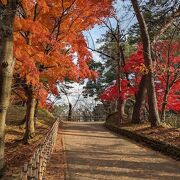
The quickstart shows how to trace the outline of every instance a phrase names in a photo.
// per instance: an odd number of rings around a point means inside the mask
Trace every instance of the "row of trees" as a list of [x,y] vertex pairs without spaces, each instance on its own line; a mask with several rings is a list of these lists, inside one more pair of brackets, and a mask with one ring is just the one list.
[[[179,45],[177,39],[179,8],[178,1],[170,1],[147,2],[142,0],[141,9],[137,0],[130,1],[130,8],[133,7],[138,23],[131,30],[127,40],[121,29],[121,23],[113,9],[112,3],[118,1],[106,0],[40,0],[36,1],[32,0],[0,0],[0,171],[4,166],[4,147],[5,125],[7,109],[12,99],[19,100],[23,102],[26,106],[26,114],[24,120],[26,126],[23,141],[27,144],[29,139],[34,137],[35,133],[35,121],[38,106],[45,107],[52,106],[46,102],[49,93],[59,98],[59,93],[66,93],[62,87],[63,82],[80,82],[87,78],[91,79],[87,85],[87,89],[95,91],[104,102],[117,100],[119,123],[123,123],[123,107],[127,98],[135,96],[135,103],[133,117],[133,122],[139,123],[141,120],[140,114],[142,107],[148,103],[149,119],[152,126],[158,126],[160,122],[157,99],[156,95],[158,92],[159,108],[164,118],[165,111],[169,109],[178,110],[179,97],[177,88],[179,81],[179,58],[177,58]],[[102,24],[107,27],[108,31],[104,37],[100,42],[106,42],[97,50],[87,47],[87,43],[84,37],[83,32],[92,28],[96,24]],[[89,49],[97,51],[106,62],[105,64],[91,62],[92,55]],[[114,28],[110,20],[104,20],[108,17],[113,17],[116,24]],[[97,79],[97,69],[100,73]],[[115,84],[112,83],[116,80]]]
[[[90,0],[55,0],[51,1],[41,0],[36,1],[32,0],[0,0],[0,170],[2,170],[4,166],[4,147],[5,125],[7,110],[12,96],[15,96],[26,104],[26,115],[24,119],[26,123],[26,128],[23,139],[26,144],[29,139],[34,137],[35,133],[34,118],[36,115],[36,110],[38,106],[42,106],[47,107],[46,100],[49,93],[56,95],[58,95],[58,90],[56,85],[66,80],[70,80],[75,82],[79,82],[86,78],[94,79],[97,73],[89,69],[88,64],[91,60],[92,56],[87,47],[85,39],[83,35],[83,31],[90,29],[96,24],[101,23],[101,19],[110,16],[112,13],[112,0],[98,1]],[[11,94],[11,90],[13,90],[13,95]]]
[[98,70],[100,75],[96,82],[89,81],[85,89],[85,93],[92,95],[93,94],[97,94],[104,104],[117,102],[117,107],[119,120],[118,123],[121,124],[124,119],[124,108],[127,100],[133,101],[134,106],[132,118],[132,123],[139,123],[143,120],[141,116],[143,109],[147,109],[149,116],[148,118],[151,123],[151,126],[159,126],[165,119],[165,112],[171,110],[178,112],[180,107],[179,92],[180,75],[179,68],[179,41],[178,30],[179,9],[179,5],[177,1],[173,1],[143,2],[139,5],[138,1],[131,1],[131,4],[129,8],[133,7],[134,14],[136,15],[138,23],[132,26],[126,35],[120,28],[122,20],[115,16],[113,21],[117,22],[115,28],[112,23],[112,19],[103,22],[108,29],[105,35],[98,42],[102,43],[99,49],[90,49],[99,53],[103,61],[98,63],[94,62],[91,65],[92,68]]

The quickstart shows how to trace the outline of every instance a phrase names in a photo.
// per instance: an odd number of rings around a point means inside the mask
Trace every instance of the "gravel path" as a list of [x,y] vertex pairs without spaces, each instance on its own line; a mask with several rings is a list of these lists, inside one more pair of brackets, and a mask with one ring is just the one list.
[[172,159],[162,155],[147,148],[143,147],[120,136],[114,134],[110,132],[104,128],[102,123],[68,123],[70,122],[64,124],[63,136],[65,149],[65,153],[67,166],[66,177],[67,180],[123,180],[130,179],[134,180],[138,179],[144,179],[151,180],[149,179],[174,180],[180,180],[180,163]]

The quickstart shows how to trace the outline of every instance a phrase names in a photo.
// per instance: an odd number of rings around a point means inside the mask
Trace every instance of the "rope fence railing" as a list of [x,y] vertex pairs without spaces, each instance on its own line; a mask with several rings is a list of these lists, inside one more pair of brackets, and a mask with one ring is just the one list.
[[25,163],[21,172],[20,179],[23,180],[42,180],[46,169],[46,165],[47,165],[50,159],[51,154],[53,151],[54,146],[56,142],[57,135],[59,124],[59,119],[57,119],[50,130],[47,134],[42,144],[41,144],[35,149],[34,153],[31,157],[28,163]]

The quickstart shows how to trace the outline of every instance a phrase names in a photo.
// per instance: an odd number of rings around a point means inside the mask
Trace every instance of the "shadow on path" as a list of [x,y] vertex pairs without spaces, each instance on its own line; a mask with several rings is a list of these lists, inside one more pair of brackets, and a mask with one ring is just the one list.
[[65,141],[66,154],[68,166],[68,172],[70,180],[88,180],[92,179],[103,180],[135,179],[153,179],[180,180],[180,168],[179,163],[174,160],[164,156],[158,153],[146,148],[144,148],[120,136],[113,134],[105,129],[101,123],[65,123],[64,126],[63,134]]

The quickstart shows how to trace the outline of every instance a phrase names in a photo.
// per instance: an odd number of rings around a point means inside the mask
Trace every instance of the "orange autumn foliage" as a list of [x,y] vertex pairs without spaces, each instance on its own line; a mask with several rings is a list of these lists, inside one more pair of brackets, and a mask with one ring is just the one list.
[[44,89],[52,93],[51,86],[52,88],[57,81],[63,81],[67,79],[78,82],[79,80],[87,78],[96,78],[96,72],[92,71],[88,68],[88,64],[91,60],[92,56],[87,47],[86,41],[83,35],[83,31],[89,30],[91,28],[96,24],[100,24],[102,18],[106,17],[111,15],[113,10],[112,5],[112,0],[40,0],[36,1],[30,0],[23,0],[18,10],[14,25],[14,55],[17,61],[15,69],[15,73],[17,74],[29,84],[33,86],[37,89],[42,89],[42,82],[44,85]]

